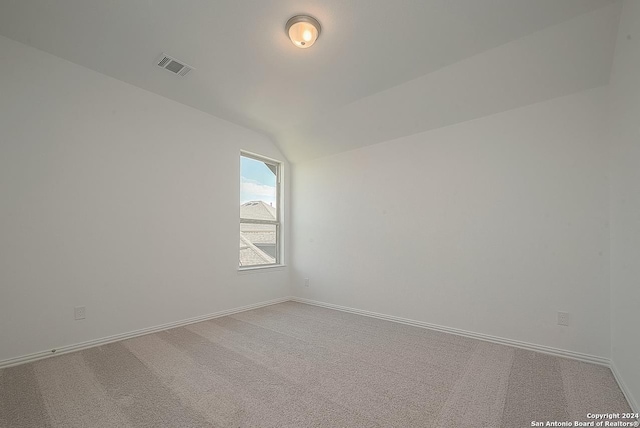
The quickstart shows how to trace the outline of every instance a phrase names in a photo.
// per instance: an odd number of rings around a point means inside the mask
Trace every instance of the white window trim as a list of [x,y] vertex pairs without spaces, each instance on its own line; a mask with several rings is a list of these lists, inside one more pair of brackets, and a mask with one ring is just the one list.
[[285,264],[272,264],[268,265],[261,265],[244,267],[240,267],[237,271],[238,274],[248,274],[259,273],[264,271],[271,272],[276,272],[284,270],[288,266]]
[[261,270],[268,269],[281,268],[286,267],[284,260],[283,236],[282,205],[282,182],[283,162],[279,160],[270,158],[254,153],[246,151],[240,151],[240,157],[245,157],[276,166],[276,221],[260,220],[251,220],[239,218],[239,224],[245,223],[258,224],[272,224],[276,226],[276,259],[275,263],[259,265],[238,266],[238,273],[254,273]]

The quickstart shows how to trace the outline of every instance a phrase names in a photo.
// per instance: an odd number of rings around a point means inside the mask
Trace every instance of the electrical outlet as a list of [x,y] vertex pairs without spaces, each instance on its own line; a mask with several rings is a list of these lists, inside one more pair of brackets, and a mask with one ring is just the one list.
[[310,280],[309,278],[305,278],[304,281],[304,286],[308,288],[310,285]]
[[74,307],[74,316],[75,320],[81,320],[86,318],[86,308],[83,306],[77,306],[79,307]]
[[570,324],[570,314],[565,312],[558,312],[558,322],[557,320],[558,325],[565,326],[569,326]]

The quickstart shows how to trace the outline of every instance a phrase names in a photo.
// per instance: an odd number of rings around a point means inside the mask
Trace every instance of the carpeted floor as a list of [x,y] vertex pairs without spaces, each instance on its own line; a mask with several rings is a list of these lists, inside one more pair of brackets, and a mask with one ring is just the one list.
[[0,427],[403,427],[530,427],[532,421],[564,421],[587,420],[587,413],[611,413],[631,410],[608,368],[433,331],[297,303],[288,302],[19,366],[0,370]]

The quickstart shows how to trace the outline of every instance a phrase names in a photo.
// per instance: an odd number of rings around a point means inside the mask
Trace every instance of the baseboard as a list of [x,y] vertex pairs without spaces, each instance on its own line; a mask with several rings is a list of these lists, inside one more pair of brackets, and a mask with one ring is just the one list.
[[356,314],[400,323],[462,336],[534,351],[556,356],[566,358],[592,363],[609,367],[611,361],[607,358],[571,351],[525,342],[479,333],[423,322],[379,313],[353,308],[307,299],[293,297],[290,300],[298,302]]
[[628,402],[631,408],[634,413],[640,413],[640,407],[629,389],[619,373],[616,365],[612,359],[610,366],[610,368],[614,376],[614,377]]
[[60,347],[52,350],[43,351],[0,361],[0,369],[63,354],[74,352],[118,341],[187,325],[220,317],[285,302],[292,299],[289,297],[284,297],[231,309],[191,318],[164,324],[115,335]]
[[358,309],[307,299],[295,297],[291,297],[291,301],[328,308],[341,311],[400,323],[457,335],[534,351],[556,356],[600,365],[608,367],[611,371],[633,412],[640,413],[640,407],[619,373],[614,362],[607,358],[535,344],[479,333],[437,325],[429,323]]
[[634,413],[640,413],[640,407],[618,371],[614,362],[607,358],[535,344],[479,333],[413,320],[379,313],[333,304],[297,297],[290,297],[291,301],[342,311],[375,318],[448,333],[457,335],[534,351],[556,356],[605,366],[609,368]]
[[166,330],[255,309],[289,301],[298,302],[385,320],[428,329],[515,347],[557,356],[606,366],[610,368],[615,379],[633,411],[640,413],[640,407],[621,377],[614,363],[607,358],[586,354],[489,335],[389,315],[353,308],[297,297],[284,297],[222,311],[169,323],[102,338],[65,346],[51,350],[43,351],[0,361],[0,369],[30,362],[54,356],[78,351],[122,340]]

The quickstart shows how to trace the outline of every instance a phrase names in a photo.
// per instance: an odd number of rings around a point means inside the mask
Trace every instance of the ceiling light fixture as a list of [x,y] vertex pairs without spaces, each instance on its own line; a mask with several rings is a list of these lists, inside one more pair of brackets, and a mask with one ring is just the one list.
[[286,32],[292,42],[296,47],[305,49],[312,46],[320,35],[321,29],[320,23],[314,18],[307,15],[298,15],[289,19],[286,24]]

